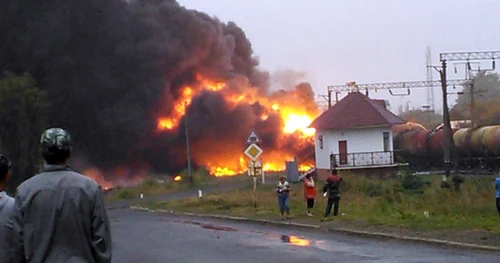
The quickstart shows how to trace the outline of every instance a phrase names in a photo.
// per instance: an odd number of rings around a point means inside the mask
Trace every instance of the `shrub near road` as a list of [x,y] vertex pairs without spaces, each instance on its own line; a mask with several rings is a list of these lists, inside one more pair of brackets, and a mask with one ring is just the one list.
[[[416,230],[478,230],[493,233],[500,233],[500,227],[494,204],[494,195],[493,178],[487,177],[469,177],[459,190],[440,188],[440,177],[421,177],[409,175],[394,179],[369,179],[357,176],[343,175],[344,180],[341,188],[343,193],[340,204],[340,216],[332,219],[347,224],[388,226]],[[252,203],[252,189],[249,183],[249,186],[224,193],[210,195],[200,200],[195,198],[171,202],[150,203],[149,207],[188,212],[222,214],[259,218],[279,219],[279,214],[277,200],[274,190],[274,184],[262,185],[257,188],[258,208],[253,208]],[[326,201],[319,193],[316,198],[317,204],[313,210],[314,218],[306,217],[306,209],[302,189],[302,184],[294,184],[290,202],[292,219],[296,221],[319,222],[323,214]],[[317,189],[322,186],[324,182],[318,182]]]

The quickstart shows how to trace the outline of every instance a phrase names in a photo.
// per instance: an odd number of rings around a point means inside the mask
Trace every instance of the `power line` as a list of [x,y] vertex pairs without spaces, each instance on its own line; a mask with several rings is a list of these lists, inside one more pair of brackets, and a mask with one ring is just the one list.
[[[343,85],[331,85],[327,87],[329,92],[341,92],[364,91],[368,91],[372,90],[376,91],[381,90],[388,90],[395,95],[397,93],[390,91],[397,89],[405,89],[424,88],[437,86],[441,85],[441,81],[407,81],[405,82],[390,82],[378,83],[362,84],[358,84],[355,82],[349,82]],[[449,80],[445,83],[450,86],[460,86],[467,85],[468,81],[467,79],[459,79],[455,80]]]
[[440,56],[440,61],[457,61],[478,60],[493,60],[500,58],[500,51],[480,51],[476,52],[457,52],[441,53]]

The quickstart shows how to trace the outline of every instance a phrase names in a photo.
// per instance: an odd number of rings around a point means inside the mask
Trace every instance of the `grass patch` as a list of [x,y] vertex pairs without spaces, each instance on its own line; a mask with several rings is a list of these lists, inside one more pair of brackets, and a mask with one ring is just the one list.
[[[385,179],[369,178],[344,174],[344,180],[341,186],[342,194],[339,212],[345,214],[334,219],[338,221],[357,222],[375,225],[402,227],[417,230],[441,230],[445,229],[468,230],[484,230],[500,234],[500,226],[497,212],[495,207],[493,177],[467,177],[458,191],[453,188],[443,190],[440,186],[441,181],[439,176],[415,176],[408,174],[401,177]],[[226,193],[208,195],[202,199],[193,198],[182,200],[149,204],[148,207],[188,212],[221,214],[259,218],[279,218],[277,198],[274,192],[274,183],[266,185],[259,185],[257,193],[257,209],[252,206],[252,184],[248,178],[249,185]],[[291,194],[290,204],[292,216],[296,219],[318,222],[322,217],[327,200],[318,193],[313,213],[316,215],[312,218],[305,216],[305,202],[303,196],[302,183],[292,184],[294,189]],[[318,192],[324,183],[318,182]],[[424,212],[428,212],[429,217],[424,216]]]
[[115,188],[110,192],[105,194],[106,202],[111,202],[119,200],[127,200],[139,198],[141,193],[146,197],[172,193],[179,191],[183,191],[192,187],[206,187],[223,184],[235,184],[247,180],[248,176],[215,177],[210,175],[204,167],[192,172],[192,179],[193,183],[192,186],[187,169],[183,171],[179,174],[182,179],[180,182],[174,182],[169,175],[166,180],[161,180],[166,178],[165,177],[157,176],[144,179],[140,184],[131,187]]
[[149,178],[142,181],[139,185],[131,187],[117,188],[113,189],[111,192],[106,194],[105,197],[106,202],[111,202],[119,200],[126,200],[139,198],[141,193],[145,196],[152,196],[170,193],[177,191],[183,190],[188,188],[188,185],[186,183],[176,182],[167,182],[153,178]]
[[[191,185],[189,180],[187,171],[183,171],[180,175],[182,176],[182,180],[179,182],[172,181],[170,177],[166,180],[161,180],[165,178],[156,176],[144,179],[137,186],[118,188],[113,189],[110,193],[106,194],[105,198],[107,202],[112,202],[118,200],[125,200],[139,198],[142,193],[145,197],[152,196],[171,193],[188,189]],[[207,181],[209,176],[205,169],[201,169],[193,172],[192,176],[194,185],[199,186],[205,184]]]

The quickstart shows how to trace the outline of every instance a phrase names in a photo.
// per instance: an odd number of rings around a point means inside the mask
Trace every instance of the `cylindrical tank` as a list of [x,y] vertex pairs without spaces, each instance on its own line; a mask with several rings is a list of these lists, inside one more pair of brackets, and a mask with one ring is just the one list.
[[400,148],[401,152],[408,154],[413,154],[414,150],[413,149],[414,140],[415,136],[420,132],[417,130],[410,130],[412,131],[408,131],[402,134],[402,137],[400,141]]
[[477,129],[473,131],[470,137],[470,142],[469,146],[471,151],[476,154],[483,154],[484,150],[483,144],[482,143],[484,135],[488,128],[488,126],[484,127],[482,127]]
[[466,128],[464,128],[457,130],[453,135],[453,137],[454,143],[458,151],[458,152],[463,154],[467,153],[468,147],[468,141],[470,137],[470,129]]
[[426,155],[427,153],[427,146],[429,135],[429,131],[425,130],[418,130],[413,138],[413,141],[411,147],[411,153],[420,156]]
[[414,130],[425,130],[426,128],[422,125],[417,123],[411,122],[405,122],[407,123],[396,125],[395,124],[392,128],[393,135],[396,134],[407,131]]
[[444,134],[443,129],[438,129],[440,130],[430,132],[429,135],[428,144],[428,148],[430,155],[439,155],[443,153],[444,147]]
[[406,123],[392,126],[393,142],[394,150],[406,154],[411,154],[412,150],[412,140],[413,136],[415,136],[417,131],[424,131],[427,129],[422,125],[417,123],[411,122],[406,122]]
[[482,138],[482,143],[483,149],[485,149],[488,153],[489,154],[498,154],[498,153],[500,149],[500,141],[496,138],[496,134],[500,129],[500,125],[496,125],[494,126],[488,126],[484,127],[485,129],[484,134]]
[[495,130],[492,141],[489,141],[489,142],[488,146],[491,152],[495,155],[500,155],[500,128],[499,128]]

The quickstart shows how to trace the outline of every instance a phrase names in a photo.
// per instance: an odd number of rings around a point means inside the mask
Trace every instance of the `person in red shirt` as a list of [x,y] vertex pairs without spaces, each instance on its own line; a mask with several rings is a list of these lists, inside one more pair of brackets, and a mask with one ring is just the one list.
[[307,215],[309,216],[313,216],[311,212],[311,210],[314,206],[314,201],[316,193],[315,184],[312,174],[313,173],[308,173],[310,174],[307,174],[304,180],[304,193],[305,199],[307,203]]

